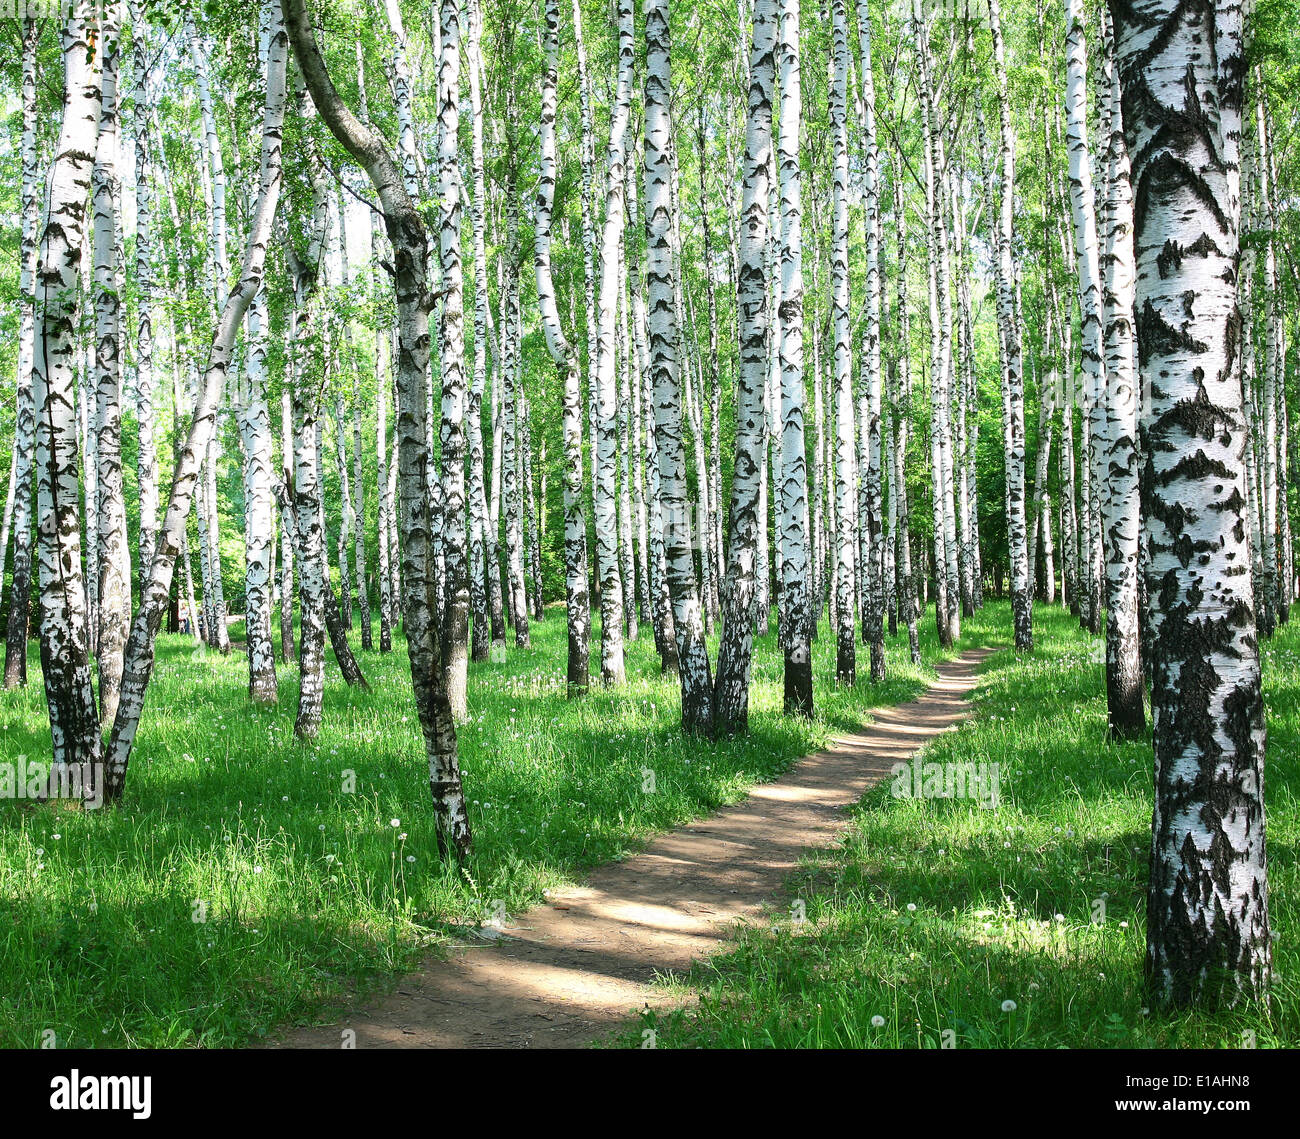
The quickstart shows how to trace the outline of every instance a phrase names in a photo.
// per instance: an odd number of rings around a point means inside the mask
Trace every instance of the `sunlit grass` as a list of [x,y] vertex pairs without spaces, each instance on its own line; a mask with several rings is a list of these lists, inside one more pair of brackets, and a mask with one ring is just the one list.
[[[1299,1045],[1296,918],[1300,892],[1295,849],[1300,831],[1300,628],[1293,621],[1263,651],[1269,734],[1266,785],[1275,982],[1272,1002],[1214,1014],[1152,1010],[1143,986],[1144,915],[1151,808],[1150,739],[1119,745],[1108,743],[1100,641],[1085,636],[1071,616],[1040,605],[1035,612],[1037,650],[1024,659],[1002,651],[989,660],[975,700],[978,717],[928,746],[925,761],[981,761],[999,764],[1000,807],[982,810],[976,801],[894,798],[886,784],[865,796],[842,848],[810,858],[791,885],[808,910],[802,925],[777,912],[771,923],[745,931],[735,950],[693,970],[689,979],[703,994],[698,1010],[648,1017],[620,1040],[640,1045],[646,1025],[656,1027],[659,1047],[1238,1047]],[[1005,621],[1005,608],[993,606],[994,624]]]
[[[476,848],[464,873],[438,862],[427,780],[404,652],[360,654],[373,692],[349,691],[328,661],[324,721],[317,745],[305,748],[293,738],[297,672],[281,670],[279,706],[259,709],[247,703],[245,658],[196,652],[187,638],[164,636],[121,808],[86,813],[0,801],[0,1046],[35,1046],[51,1030],[59,1046],[215,1046],[241,1044],[410,968],[424,951],[489,915],[499,902],[513,912],[540,901],[542,889],[573,881],[586,868],[636,849],[649,836],[739,799],[754,782],[772,778],[837,729],[860,724],[872,706],[908,700],[927,684],[938,650],[931,623],[923,628],[924,667],[909,665],[905,635],[890,644],[890,681],[845,692],[834,685],[834,644],[825,631],[816,646],[817,719],[810,723],[781,715],[781,658],[773,635],[757,642],[749,737],[712,746],[681,737],[677,683],[661,677],[648,626],[628,649],[628,685],[571,703],[563,696],[566,642],[562,608],[532,627],[533,648],[509,651],[506,663],[471,664],[470,720],[459,735]],[[34,643],[31,684],[24,692],[0,693],[0,759],[49,758],[50,734]],[[643,792],[642,768],[655,771],[654,794]]]

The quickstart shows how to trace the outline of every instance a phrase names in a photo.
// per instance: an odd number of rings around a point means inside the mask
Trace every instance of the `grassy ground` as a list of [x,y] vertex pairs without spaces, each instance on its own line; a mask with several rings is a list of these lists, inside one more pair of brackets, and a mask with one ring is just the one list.
[[1108,744],[1100,641],[1084,636],[1070,615],[1040,606],[1035,613],[1037,652],[1020,660],[1006,650],[989,659],[976,701],[978,717],[928,747],[926,761],[984,761],[999,764],[1000,806],[983,810],[976,801],[896,798],[887,783],[865,796],[842,848],[810,858],[791,886],[807,907],[805,923],[774,913],[772,925],[747,929],[734,951],[696,967],[687,980],[703,992],[699,1008],[638,1022],[618,1042],[640,1046],[646,1026],[655,1027],[658,1047],[1223,1047],[1300,1045],[1297,839],[1300,835],[1300,622],[1283,629],[1263,653],[1269,733],[1266,785],[1269,869],[1276,977],[1272,1005],[1214,1014],[1149,1010],[1142,982],[1151,777],[1150,739],[1120,746]]
[[[298,683],[293,669],[282,670],[279,706],[254,710],[246,700],[246,660],[194,651],[188,639],[164,635],[122,807],[91,813],[0,799],[0,1046],[36,1046],[52,1032],[58,1046],[235,1046],[394,976],[462,926],[539,902],[542,889],[572,881],[585,868],[633,850],[648,836],[729,803],[823,742],[831,728],[858,725],[872,706],[908,700],[926,684],[938,650],[930,623],[923,634],[924,668],[909,666],[904,637],[890,644],[890,681],[845,692],[834,687],[833,641],[824,632],[816,647],[817,721],[806,723],[781,716],[781,660],[772,636],[758,642],[749,739],[712,746],[681,738],[676,682],[661,679],[648,627],[629,649],[627,687],[572,703],[565,699],[563,610],[553,610],[534,628],[531,650],[510,649],[507,663],[471,665],[471,720],[459,736],[476,849],[465,873],[439,864],[430,825],[427,779],[404,653],[360,655],[374,692],[350,692],[328,662],[324,723],[316,746],[301,746],[292,735]],[[49,758],[50,736],[34,643],[29,688],[0,695],[0,761]],[[1004,636],[999,618],[972,628],[966,643]],[[643,792],[643,766],[655,770],[655,793]]]

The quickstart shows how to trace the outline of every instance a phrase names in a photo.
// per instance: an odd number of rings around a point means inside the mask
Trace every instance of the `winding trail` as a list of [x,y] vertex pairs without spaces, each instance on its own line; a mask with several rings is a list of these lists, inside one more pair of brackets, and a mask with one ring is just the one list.
[[667,1007],[683,1001],[650,984],[658,972],[679,971],[723,946],[734,922],[754,918],[781,896],[783,885],[805,849],[832,845],[846,825],[844,812],[898,763],[970,714],[966,696],[976,683],[976,666],[991,650],[973,650],[938,666],[939,679],[915,702],[877,709],[863,733],[834,737],[828,749],[802,758],[776,782],[759,785],[740,803],[653,840],[642,853],[592,870],[585,886],[550,893],[547,902],[517,916],[493,939],[455,948],[403,981],[395,991],[364,1004],[338,1023],[292,1030],[275,1048],[339,1048],[346,1028],[355,1031],[355,1047],[577,1047],[607,1036],[643,1006]]

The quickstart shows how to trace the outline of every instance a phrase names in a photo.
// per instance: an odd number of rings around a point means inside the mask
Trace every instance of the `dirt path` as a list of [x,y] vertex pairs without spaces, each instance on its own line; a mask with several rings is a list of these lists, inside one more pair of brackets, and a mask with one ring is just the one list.
[[835,737],[827,750],[803,758],[776,782],[757,786],[743,802],[654,840],[643,853],[593,870],[586,886],[551,893],[546,903],[519,915],[495,939],[453,950],[447,957],[428,961],[421,973],[405,978],[396,991],[360,1007],[336,1024],[295,1029],[277,1047],[339,1048],[344,1029],[354,1029],[356,1047],[572,1047],[588,1044],[622,1025],[635,1009],[673,1004],[671,997],[649,985],[656,973],[685,969],[692,961],[721,948],[734,921],[753,918],[779,894],[804,849],[831,845],[845,825],[843,811],[916,749],[969,714],[964,696],[975,686],[975,667],[988,651],[976,650],[938,668],[940,679],[913,703],[877,710],[864,733]]

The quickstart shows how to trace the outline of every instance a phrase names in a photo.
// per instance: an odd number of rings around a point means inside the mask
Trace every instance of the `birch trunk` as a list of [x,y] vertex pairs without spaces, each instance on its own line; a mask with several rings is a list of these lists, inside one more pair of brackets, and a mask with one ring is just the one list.
[[153,306],[152,225],[148,129],[150,99],[149,82],[149,39],[139,0],[130,0],[133,47],[135,184],[136,216],[135,274],[137,326],[135,367],[136,411],[138,427],[137,479],[139,490],[139,524],[138,539],[140,586],[146,583],[156,538],[159,505],[155,431],[152,310]]
[[898,378],[893,413],[896,435],[893,451],[894,463],[894,484],[898,500],[898,534],[899,552],[896,560],[901,616],[907,627],[910,658],[913,665],[920,662],[916,582],[913,573],[910,528],[910,512],[906,483],[906,456],[910,438],[912,398],[910,352],[910,319],[906,266],[907,225],[900,178],[893,177],[895,226],[897,234],[897,293],[899,340]]
[[1263,791],[1265,729],[1254,599],[1248,567],[1241,389],[1234,366],[1239,320],[1236,293],[1244,59],[1240,7],[1191,8],[1186,0],[1143,0],[1114,10],[1125,130],[1135,192],[1136,320],[1144,395],[1145,460],[1150,508],[1143,521],[1152,612],[1155,799],[1148,909],[1146,974],[1156,999],[1176,1006],[1208,1001],[1232,1004],[1264,990],[1271,972]]
[[989,16],[998,99],[1002,180],[998,232],[998,308],[1004,328],[1005,358],[1003,372],[1009,416],[1004,447],[1006,463],[1009,545],[1015,649],[1029,652],[1033,646],[1032,614],[1033,592],[1032,568],[1029,563],[1025,487],[1025,418],[1021,323],[1016,310],[1013,291],[1016,274],[1013,252],[1015,165],[1015,138],[1012,125],[998,0],[989,0]]
[[882,393],[880,337],[879,198],[879,164],[876,136],[871,17],[867,0],[857,0],[857,16],[864,158],[863,197],[866,237],[866,342],[864,388],[866,415],[863,445],[867,466],[863,473],[866,513],[861,522],[865,534],[867,551],[864,639],[869,646],[871,679],[876,683],[885,679],[883,550],[882,533],[883,499],[882,495],[881,436]]
[[727,558],[728,588],[724,590],[722,633],[714,696],[714,731],[721,737],[747,732],[759,531],[767,522],[758,512],[764,443],[763,394],[766,383],[769,290],[765,276],[771,156],[777,13],[774,0],[754,0],[739,235],[739,271],[737,275],[740,364],[736,395],[735,448],[730,508],[730,534]]
[[[280,586],[281,602],[280,618],[281,650],[282,660],[286,663],[294,662],[297,658],[293,629],[294,567],[294,538],[287,513],[280,511],[282,567]],[[292,440],[292,414],[290,380],[282,391],[281,418],[282,458],[281,463],[282,480],[287,483],[290,478],[293,451]]]
[[807,506],[807,466],[804,415],[805,385],[804,368],[802,192],[800,162],[802,95],[801,91],[799,6],[797,0],[781,0],[778,55],[780,68],[779,170],[781,299],[775,336],[779,337],[781,481],[779,485],[778,522],[780,534],[782,598],[786,618],[784,632],[784,711],[811,717],[814,708],[810,635],[814,619],[808,591],[809,558],[804,526]]
[[617,0],[618,46],[618,73],[607,155],[606,211],[600,246],[600,274],[597,301],[597,351],[594,381],[597,409],[597,468],[594,481],[597,569],[600,580],[602,681],[607,685],[622,685],[626,679],[623,644],[623,590],[618,559],[616,439],[617,390],[616,367],[617,306],[619,291],[619,247],[624,225],[624,188],[627,128],[630,116],[633,61],[633,17],[631,0]]
[[[562,427],[564,447],[565,567],[567,629],[568,633],[567,692],[571,698],[587,693],[589,684],[590,609],[587,586],[587,541],[583,502],[582,416],[582,386],[577,356],[564,335],[557,307],[550,258],[552,213],[557,172],[555,128],[558,75],[558,0],[544,0],[544,28],[545,64],[541,96],[540,171],[535,211],[536,215],[534,265],[540,313],[547,346],[555,363],[562,390]],[[476,178],[481,170],[481,158],[476,156]],[[483,300],[486,304],[486,277]]]
[[942,152],[933,85],[928,22],[917,20],[913,22],[914,49],[919,75],[925,144],[923,161],[926,205],[928,308],[930,331],[930,388],[931,414],[930,437],[933,537],[933,555],[936,604],[936,626],[941,646],[950,648],[955,641],[946,570],[947,530],[951,510],[946,493],[943,441],[948,403],[948,380],[951,352],[951,320],[945,317],[944,304],[949,301],[946,241],[943,206],[940,197],[940,179],[942,175]]
[[[32,469],[35,429],[33,390],[38,252],[38,236],[41,222],[42,184],[37,166],[37,119],[36,54],[39,25],[29,18],[22,25],[23,72],[22,83],[23,133],[21,147],[22,178],[19,295],[20,308],[13,468],[9,492],[12,498],[13,567],[7,620],[4,688],[25,687],[32,564]],[[3,562],[8,542],[0,542],[0,585],[3,580]]]
[[1138,433],[1138,384],[1134,319],[1135,263],[1133,236],[1133,206],[1129,156],[1125,140],[1119,79],[1113,66],[1114,44],[1109,22],[1103,13],[1103,48],[1109,71],[1110,130],[1106,158],[1107,199],[1104,270],[1102,289],[1106,384],[1105,395],[1106,436],[1103,456],[1107,479],[1103,516],[1106,572],[1107,627],[1106,635],[1108,719],[1111,732],[1119,739],[1135,739],[1145,732],[1144,688],[1140,648],[1142,639],[1138,611],[1138,548],[1142,514],[1139,494]]
[[100,110],[100,84],[93,48],[98,29],[91,7],[83,1],[74,4],[60,33],[64,65],[63,120],[49,180],[46,217],[40,239],[35,298],[38,329],[33,356],[32,389],[36,419],[35,440],[36,490],[41,628],[41,661],[52,733],[53,760],[56,765],[93,764],[99,761],[100,739],[89,657],[85,588],[82,576],[77,468],[78,428],[74,406],[75,379],[74,356],[86,204],[90,188]]
[[441,303],[440,307],[441,375],[441,443],[443,499],[443,546],[446,568],[446,609],[442,650],[447,695],[454,718],[460,723],[468,719],[469,579],[465,469],[466,446],[465,425],[467,390],[464,357],[464,291],[461,240],[462,188],[458,155],[461,89],[460,77],[461,25],[460,0],[440,0],[441,54],[439,60],[439,135]]
[[[270,588],[274,569],[271,545],[274,529],[272,435],[266,392],[267,316],[265,290],[260,290],[250,302],[248,314],[248,358],[244,374],[244,391],[240,403],[240,425],[244,456],[243,473],[245,508],[246,602],[246,637],[249,672],[249,697],[256,703],[273,703],[279,698],[272,640]],[[264,33],[264,42],[269,46],[269,24]]]
[[117,167],[119,124],[120,2],[107,6],[100,23],[101,93],[98,141],[92,179],[94,222],[95,398],[94,414],[97,530],[99,546],[99,568],[97,656],[101,720],[111,722],[119,700],[125,644],[131,617],[131,579],[121,457],[121,309],[118,285],[120,245],[119,238],[121,182]]
[[653,432],[659,485],[651,489],[660,518],[652,523],[661,534],[681,690],[683,731],[708,737],[713,731],[713,686],[692,548],[694,534],[687,497],[685,452],[682,436],[681,397],[678,350],[679,332],[674,301],[676,284],[671,237],[672,206],[672,173],[670,156],[672,83],[668,0],[645,0],[646,51],[644,182],[649,353],[648,383],[653,393]]

